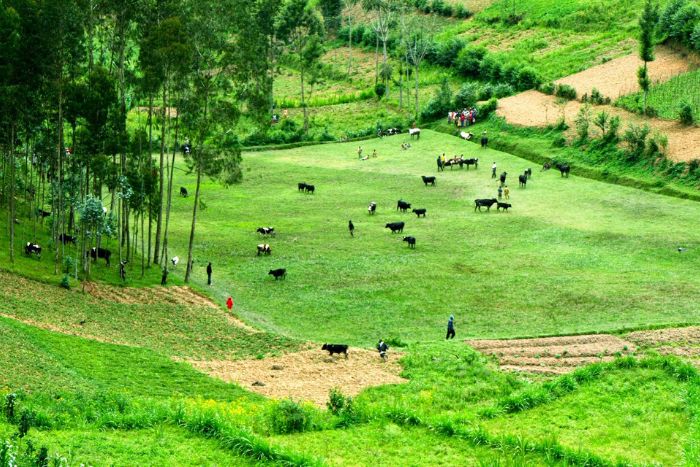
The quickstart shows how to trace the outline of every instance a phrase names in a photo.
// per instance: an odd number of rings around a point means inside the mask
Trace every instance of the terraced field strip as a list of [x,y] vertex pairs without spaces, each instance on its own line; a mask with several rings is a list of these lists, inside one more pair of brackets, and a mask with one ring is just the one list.
[[635,345],[618,337],[610,335],[583,335],[574,336],[528,339],[496,340],[475,340],[467,341],[468,344],[484,354],[492,355],[498,358],[501,369],[511,371],[551,374],[562,374],[573,370],[577,367],[593,363],[612,360],[615,354],[629,354],[636,350]]

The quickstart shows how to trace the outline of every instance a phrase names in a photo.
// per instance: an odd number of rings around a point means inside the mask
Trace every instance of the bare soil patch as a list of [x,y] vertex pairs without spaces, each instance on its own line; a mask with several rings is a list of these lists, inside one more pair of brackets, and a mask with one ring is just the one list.
[[[608,62],[558,80],[556,83],[567,84],[575,88],[579,95],[588,94],[595,88],[602,94],[613,99],[639,91],[639,86],[636,73],[638,69],[643,63],[636,53],[608,61]],[[647,66],[651,80],[655,83],[664,82],[677,75],[691,70],[694,64],[688,56],[664,46],[656,47],[656,59]]]
[[648,331],[643,331],[633,332],[627,335],[626,338],[644,348],[654,349],[663,355],[674,355],[685,359],[700,367],[700,326],[693,326],[691,327],[664,329]]
[[85,292],[98,299],[119,303],[130,304],[167,304],[219,308],[212,300],[196,292],[190,288],[185,286],[158,287],[140,288],[125,288],[117,287],[91,282],[82,284]]
[[327,353],[315,348],[281,356],[263,359],[228,361],[189,361],[192,365],[210,375],[229,382],[235,382],[248,389],[271,398],[289,398],[310,401],[322,407],[326,405],[330,388],[339,388],[344,394],[355,396],[365,388],[387,384],[399,384],[407,381],[399,376],[401,370],[396,353],[390,354],[389,362],[383,363],[376,352],[357,348],[350,348],[348,360],[341,356],[329,357]]
[[583,335],[546,338],[501,340],[472,340],[466,342],[482,353],[495,356],[503,370],[534,373],[555,374],[562,374],[573,370],[577,367],[603,361],[611,361],[616,353],[627,354],[634,352],[636,348],[634,344],[615,336],[609,335]]
[[[531,90],[503,99],[499,100],[497,113],[511,123],[517,125],[535,127],[542,127],[553,124],[562,117],[570,127],[569,133],[573,134],[575,126],[574,122],[582,104],[577,101],[566,101],[561,105],[554,96],[546,95],[537,91]],[[675,161],[687,161],[700,158],[700,127],[690,127],[684,126],[677,122],[658,119],[645,118],[612,106],[593,106],[591,110],[594,115],[602,111],[614,116],[619,116],[622,122],[621,132],[631,123],[638,125],[647,124],[652,128],[652,132],[658,132],[668,137],[668,144],[667,157]],[[591,124],[591,134],[597,137],[597,129]]]

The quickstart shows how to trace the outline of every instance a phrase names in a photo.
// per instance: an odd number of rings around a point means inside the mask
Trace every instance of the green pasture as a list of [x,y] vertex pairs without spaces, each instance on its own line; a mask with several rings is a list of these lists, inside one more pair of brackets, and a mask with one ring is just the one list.
[[[695,203],[586,179],[574,174],[567,179],[552,171],[543,173],[536,167],[526,190],[518,188],[516,176],[533,163],[427,130],[408,152],[399,148],[406,135],[362,142],[365,155],[376,149],[379,157],[358,161],[356,143],[324,145],[282,151],[245,154],[243,184],[226,189],[209,180],[202,186],[202,197],[208,208],[200,213],[195,250],[195,283],[205,281],[204,266],[211,260],[215,270],[211,292],[219,302],[233,295],[237,314],[261,329],[318,342],[338,340],[369,347],[381,336],[411,341],[442,339],[447,316],[456,314],[458,337],[508,337],[607,331],[656,325],[699,322],[696,302],[700,281],[695,273],[700,260],[697,218],[700,208]],[[474,212],[474,198],[495,197],[497,184],[489,175],[492,161],[507,172],[513,207],[509,212]],[[184,256],[192,202],[192,197],[174,200],[172,254]],[[437,174],[435,159],[441,153],[480,157],[479,170],[453,169]],[[396,221],[406,222],[405,234],[417,237],[417,249],[409,250],[399,234],[392,235],[383,225]],[[401,198],[429,210],[425,220],[395,211],[396,201]],[[286,281],[273,281],[267,271],[281,266],[289,270]],[[278,236],[266,240],[254,232],[258,226],[274,226]],[[178,169],[175,186],[193,187],[193,177]],[[256,257],[256,244],[268,241],[274,251],[270,257]],[[316,195],[299,194],[296,183],[303,181],[316,185]],[[420,175],[437,175],[437,187],[424,187]],[[365,209],[370,201],[378,202],[377,214],[371,218]],[[355,239],[346,231],[349,218],[356,224]],[[681,244],[689,249],[681,255],[675,250]]]

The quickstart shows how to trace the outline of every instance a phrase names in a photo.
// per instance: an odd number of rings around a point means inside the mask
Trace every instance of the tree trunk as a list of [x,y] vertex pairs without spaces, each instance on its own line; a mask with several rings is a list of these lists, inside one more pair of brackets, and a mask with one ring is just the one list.
[[10,132],[9,157],[10,181],[8,222],[9,228],[9,244],[10,262],[14,264],[14,247],[15,225],[14,218],[15,220],[15,173],[14,150],[15,145],[14,124],[13,124]]
[[[642,91],[644,91],[643,102],[643,113],[646,117],[647,113],[647,104],[648,90],[648,86]],[[645,60],[644,64],[645,76],[647,80],[648,78],[648,74],[647,63]]]
[[175,141],[172,154],[172,160],[170,165],[170,169],[168,185],[166,216],[163,243],[162,261],[165,262],[169,259],[168,250],[168,241],[169,223],[171,207],[173,187],[173,183],[174,167],[178,143],[179,129],[179,115],[176,113],[175,122]]
[[62,242],[58,242],[58,234],[60,230],[60,220],[62,208],[62,175],[63,131],[63,114],[62,101],[63,97],[62,92],[62,75],[59,79],[58,123],[58,137],[57,148],[58,152],[57,169],[57,178],[58,194],[57,198],[56,209],[54,212],[54,226],[53,231],[54,235],[53,239],[56,246],[54,262],[54,274],[58,274],[60,248],[58,247]]
[[201,178],[202,173],[201,164],[201,160],[198,165],[196,187],[193,211],[191,230],[189,239],[188,254],[185,279],[185,283],[189,283],[190,278],[192,271],[193,247],[198,206],[199,202]]
[[309,125],[308,124],[308,113],[306,104],[305,100],[304,77],[304,65],[301,68],[301,102],[303,110],[304,118],[304,133],[307,134]]
[[375,50],[375,88],[378,83],[378,66],[379,60],[378,62],[379,55],[379,51],[378,53],[379,47],[379,39],[377,35],[376,39]]
[[415,67],[415,119],[418,120],[419,114],[419,67],[417,64]]
[[348,60],[348,69],[347,73],[349,78],[351,77],[352,61],[352,22],[351,18],[348,18],[348,37],[349,35],[348,42],[349,51]]
[[161,136],[160,161],[159,180],[160,185],[159,208],[157,218],[156,232],[153,264],[159,264],[159,259],[163,211],[164,187],[164,163],[165,149],[167,96],[166,85],[164,82],[163,86],[162,109]]
[[[153,98],[152,94],[149,98],[148,123],[149,141],[149,150],[147,159],[149,172],[152,171],[153,162],[152,158],[153,148],[152,121],[153,113]],[[150,267],[152,255],[151,257],[152,248],[151,250],[152,232],[152,193],[149,197],[149,204],[148,208],[149,210],[148,217],[149,221],[148,230],[148,245],[147,266]]]
[[[386,73],[387,69],[388,56],[387,49],[387,40],[388,38],[386,34],[382,37],[383,49],[383,72]],[[385,95],[388,99],[390,92],[390,81],[389,76],[385,75],[383,78],[385,86]]]
[[402,110],[403,102],[403,62],[400,58],[399,63],[399,110]]

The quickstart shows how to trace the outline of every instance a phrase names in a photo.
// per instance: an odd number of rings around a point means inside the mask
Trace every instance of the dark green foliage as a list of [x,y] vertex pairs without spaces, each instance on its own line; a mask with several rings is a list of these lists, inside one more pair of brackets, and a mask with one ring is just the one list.
[[639,126],[639,125],[630,124],[625,131],[622,139],[627,147],[627,151],[628,159],[633,162],[638,160],[646,153],[647,147],[647,137],[649,136],[650,130],[648,125]]
[[59,286],[65,289],[70,289],[70,279],[68,275],[69,274],[64,274],[60,282]]
[[340,26],[341,22],[341,16],[343,5],[342,0],[320,0],[319,5],[324,19],[324,23],[327,31],[332,32],[336,32]]
[[485,103],[478,106],[479,119],[485,119],[493,112],[497,109],[498,103],[497,99],[494,96]]
[[455,66],[457,58],[461,51],[465,48],[466,44],[464,40],[458,38],[454,38],[447,41],[439,43],[426,55],[426,61],[438,65],[448,68],[451,68]]
[[306,431],[312,427],[312,416],[307,408],[300,404],[290,399],[284,399],[274,405],[269,416],[270,429],[272,433],[279,434],[284,434],[297,433]]
[[556,89],[556,85],[552,82],[548,82],[540,85],[539,90],[543,93],[548,95],[552,95],[555,93]]
[[478,78],[480,76],[481,64],[482,59],[486,56],[487,51],[484,47],[476,46],[470,46],[462,49],[459,53],[455,61],[455,68],[458,73],[466,77]]
[[5,396],[5,400],[3,406],[3,413],[6,419],[11,422],[14,421],[15,415],[15,407],[17,396],[15,393],[10,393]]
[[682,124],[687,125],[694,125],[695,121],[692,106],[687,102],[682,102],[679,107],[679,120]]
[[441,83],[440,87],[428,103],[421,113],[421,120],[425,121],[434,119],[446,115],[451,109],[453,101],[452,96],[452,92],[449,86],[448,79],[444,78]]
[[571,86],[566,84],[560,84],[556,86],[555,95],[558,97],[564,98],[570,100],[575,100],[577,97],[577,93],[575,89]]
[[464,83],[460,88],[455,94],[454,99],[454,106],[457,108],[469,108],[475,105],[478,100],[479,100],[481,87],[476,83]]
[[374,91],[377,97],[381,100],[384,96],[386,92],[386,85],[383,83],[377,83],[374,88]]

